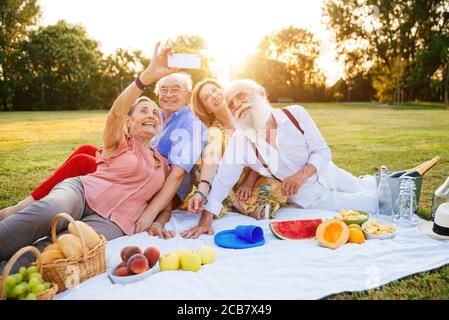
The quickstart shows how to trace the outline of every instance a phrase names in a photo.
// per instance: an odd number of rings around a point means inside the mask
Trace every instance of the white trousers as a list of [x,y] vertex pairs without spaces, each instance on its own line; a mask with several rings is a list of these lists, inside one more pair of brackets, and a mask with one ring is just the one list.
[[374,176],[365,176],[361,178],[356,177],[344,170],[332,164],[329,169],[320,176],[316,175],[310,178],[306,183],[291,200],[306,209],[320,209],[333,211],[337,211],[341,209],[350,210],[362,210],[374,215],[378,210],[378,201],[376,193],[377,189],[376,181]]

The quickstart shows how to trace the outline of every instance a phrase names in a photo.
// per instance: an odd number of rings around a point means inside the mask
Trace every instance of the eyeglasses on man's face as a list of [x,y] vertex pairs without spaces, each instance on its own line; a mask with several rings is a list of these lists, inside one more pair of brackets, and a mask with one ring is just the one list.
[[170,94],[170,95],[175,97],[180,95],[181,94],[186,93],[189,91],[182,90],[179,88],[174,88],[170,89],[166,88],[162,88],[159,92],[159,96],[161,97],[165,97]]

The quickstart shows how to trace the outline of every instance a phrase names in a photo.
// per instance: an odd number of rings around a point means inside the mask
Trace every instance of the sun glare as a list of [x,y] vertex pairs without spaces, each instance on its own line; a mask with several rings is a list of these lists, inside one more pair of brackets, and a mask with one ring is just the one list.
[[261,0],[257,1],[223,0],[212,1],[202,0],[185,1],[181,0],[172,0],[168,2],[156,2],[141,0],[116,1],[98,0],[93,1],[83,0],[40,0],[43,13],[42,24],[54,23],[61,18],[71,23],[79,23],[85,26],[90,36],[100,41],[103,52],[110,53],[119,48],[143,51],[149,55],[156,41],[175,37],[180,34],[196,34],[204,38],[208,46],[207,55],[212,58],[211,67],[221,81],[228,82],[232,65],[243,62],[255,49],[260,40],[266,35],[290,25],[310,29],[322,44],[322,53],[318,62],[326,75],[328,84],[335,82],[342,73],[342,66],[335,61],[335,50],[329,42],[330,34],[320,22],[322,1],[298,0]]

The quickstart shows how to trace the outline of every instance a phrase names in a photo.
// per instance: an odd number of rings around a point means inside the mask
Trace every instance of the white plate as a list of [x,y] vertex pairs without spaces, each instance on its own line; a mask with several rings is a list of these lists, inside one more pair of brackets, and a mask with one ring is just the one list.
[[[362,224],[362,229],[365,235],[366,239],[379,239],[381,240],[386,239],[390,239],[395,237],[397,233],[397,226],[389,221],[380,220],[376,219],[374,219],[370,220],[369,220]],[[391,234],[381,235],[375,235],[366,231],[364,227],[365,225],[366,224],[372,221],[372,220],[374,220],[381,224],[387,224],[392,226],[395,228],[395,232]]]
[[114,273],[118,266],[112,267],[114,268],[109,269],[108,274],[109,277],[113,283],[127,284],[135,282],[142,280],[155,273],[160,271],[159,265],[158,261],[155,266],[144,272],[139,274],[127,276],[115,276]]

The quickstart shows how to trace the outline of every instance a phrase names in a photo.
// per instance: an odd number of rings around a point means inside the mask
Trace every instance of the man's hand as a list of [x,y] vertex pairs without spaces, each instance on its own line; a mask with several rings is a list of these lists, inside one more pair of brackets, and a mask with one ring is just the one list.
[[152,236],[157,236],[162,239],[166,239],[173,238],[177,235],[176,234],[174,231],[169,231],[164,229],[164,227],[161,223],[157,222],[154,223],[153,222],[148,230],[148,233]]
[[306,181],[304,178],[297,174],[293,175],[285,178],[282,183],[281,190],[283,196],[291,196],[297,193],[300,187],[302,187]]
[[305,184],[305,182],[317,172],[315,166],[309,163],[298,171],[298,172],[293,175],[288,177],[283,180],[281,188],[282,195],[287,196],[291,196],[297,193],[300,188]]
[[213,230],[211,226],[213,218],[213,214],[207,211],[203,211],[199,222],[197,226],[181,233],[181,237],[188,239],[195,239],[202,235],[203,234],[213,235],[214,234]]
[[193,195],[189,201],[188,206],[188,211],[194,213],[202,213],[204,209],[205,201],[203,197],[199,194],[197,193]]

